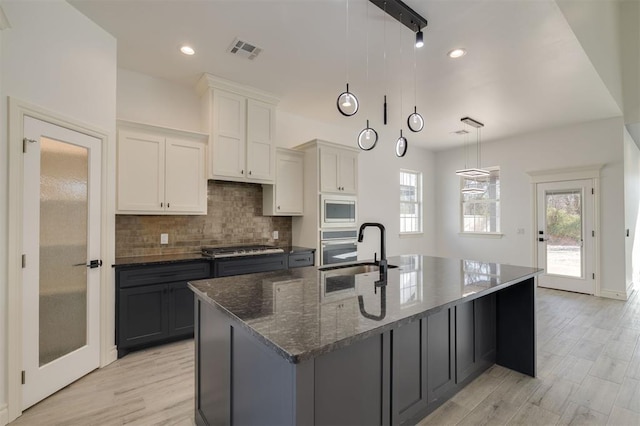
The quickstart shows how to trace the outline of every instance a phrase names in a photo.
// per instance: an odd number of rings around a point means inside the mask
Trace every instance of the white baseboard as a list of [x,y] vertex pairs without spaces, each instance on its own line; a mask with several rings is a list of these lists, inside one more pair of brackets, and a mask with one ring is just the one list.
[[7,406],[6,404],[2,404],[1,406],[0,404],[0,426],[4,426],[8,424],[8,411]]
[[600,293],[600,297],[608,298],[613,299],[625,301],[628,300],[628,291],[626,290],[622,292],[618,291],[606,290],[601,290]]

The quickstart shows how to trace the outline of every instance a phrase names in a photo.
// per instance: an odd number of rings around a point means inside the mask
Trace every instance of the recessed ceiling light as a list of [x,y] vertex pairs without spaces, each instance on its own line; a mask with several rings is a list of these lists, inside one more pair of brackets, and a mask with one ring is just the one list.
[[463,56],[467,53],[465,49],[461,48],[457,48],[450,51],[449,51],[447,55],[451,58],[455,59]]
[[195,54],[195,50],[190,46],[186,45],[184,45],[180,47],[180,50],[183,54],[188,55],[193,55]]

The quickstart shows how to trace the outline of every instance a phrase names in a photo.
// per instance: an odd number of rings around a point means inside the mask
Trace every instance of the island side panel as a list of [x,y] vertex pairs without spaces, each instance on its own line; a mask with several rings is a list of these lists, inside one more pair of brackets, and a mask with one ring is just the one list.
[[195,420],[198,425],[217,424],[230,424],[230,356],[230,327],[226,318],[208,303],[195,298]]
[[496,363],[503,366],[530,376],[536,377],[536,342],[535,309],[535,278],[530,278],[497,292],[497,344]]
[[[293,364],[260,341],[234,321],[207,301],[197,298],[196,303],[196,340],[195,419],[197,425],[261,425],[265,424],[290,425],[305,423],[307,419],[313,419],[312,406],[309,410],[308,402],[312,396],[308,389],[313,383],[308,371],[313,371],[312,362]],[[295,377],[299,367],[299,378]],[[296,421],[297,415],[303,422]],[[295,406],[300,401],[299,407]]]

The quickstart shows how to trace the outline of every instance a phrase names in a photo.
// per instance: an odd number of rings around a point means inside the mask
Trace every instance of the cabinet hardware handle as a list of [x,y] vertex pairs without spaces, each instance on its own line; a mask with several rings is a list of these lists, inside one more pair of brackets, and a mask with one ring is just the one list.
[[281,208],[281,206],[277,206],[277,209],[280,210]]
[[244,170],[242,168],[241,173],[242,174],[244,174]]
[[163,207],[163,202],[161,202],[160,205],[160,207]]
[[248,171],[250,172],[247,174],[252,175],[252,171]]
[[170,206],[170,203],[167,203],[167,208],[171,207]]

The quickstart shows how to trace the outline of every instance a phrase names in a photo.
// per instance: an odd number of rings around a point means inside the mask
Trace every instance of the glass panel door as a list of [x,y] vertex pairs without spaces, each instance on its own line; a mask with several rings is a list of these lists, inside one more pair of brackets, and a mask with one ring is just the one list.
[[582,192],[579,188],[575,190],[555,190],[546,191],[545,197],[546,213],[546,273],[574,277],[583,277],[583,243]]
[[537,206],[536,221],[538,225],[536,238],[538,247],[537,254],[537,267],[545,269],[544,273],[538,276],[538,286],[589,294],[595,294],[595,252],[596,242],[594,228],[595,201],[592,189],[594,185],[592,179],[537,183]]
[[88,177],[88,149],[83,147],[43,137],[41,141],[40,209],[39,310],[39,365],[41,366],[84,346],[87,340],[87,251],[88,197],[87,189]]

